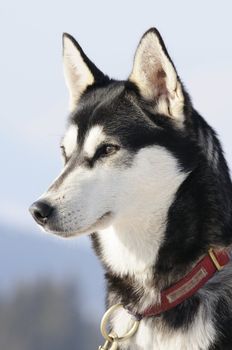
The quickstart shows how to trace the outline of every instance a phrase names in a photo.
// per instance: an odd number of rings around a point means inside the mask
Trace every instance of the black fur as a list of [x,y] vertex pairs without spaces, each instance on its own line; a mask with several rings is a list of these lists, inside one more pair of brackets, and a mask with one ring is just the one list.
[[[103,125],[107,135],[118,135],[120,143],[131,151],[135,152],[143,147],[156,144],[166,147],[170,151],[179,159],[180,167],[185,171],[190,171],[190,174],[179,189],[176,198],[169,211],[168,222],[165,239],[154,267],[154,284],[159,285],[163,288],[167,287],[185,274],[193,263],[212,246],[226,247],[232,243],[232,188],[228,170],[220,144],[214,131],[194,109],[187,94],[185,92],[185,129],[178,129],[170,118],[152,113],[150,104],[141,97],[136,86],[128,82],[122,82],[110,81],[100,88],[95,90],[90,89],[84,94],[82,105],[72,117],[71,121],[78,124],[80,135],[80,143],[88,129],[95,124]],[[232,312],[226,301],[220,298],[215,306],[217,316],[215,322],[218,338],[210,350],[232,349]],[[108,266],[104,266],[107,271],[106,276],[108,283],[108,293],[115,293],[124,305],[136,305],[144,291],[136,289],[131,278],[115,276]],[[200,303],[204,301],[196,295],[173,309],[161,315],[165,323],[174,328],[187,328],[191,325]],[[102,258],[100,242],[96,233],[92,237],[93,245],[98,256]],[[207,141],[209,136],[213,145],[212,154],[208,154]],[[215,158],[219,159],[215,168],[213,162]],[[216,288],[223,288],[222,284]],[[159,129],[155,128],[157,124]]]
[[[106,134],[115,137],[120,146],[129,150],[132,155],[142,148],[152,145],[159,145],[169,150],[178,161],[180,169],[189,174],[177,191],[174,201],[169,210],[165,238],[154,263],[154,286],[160,290],[168,287],[186,274],[195,262],[211,247],[227,247],[232,244],[232,186],[227,165],[218,138],[213,130],[193,107],[190,99],[182,84],[185,101],[184,108],[185,119],[183,127],[168,116],[155,113],[155,106],[157,101],[148,101],[143,98],[137,86],[129,81],[119,81],[111,80],[96,68],[73,38],[69,37],[76,46],[95,79],[95,83],[86,89],[75,111],[70,118],[70,123],[78,124],[78,149],[68,164],[67,174],[70,168],[86,161],[86,166],[94,166],[95,162],[100,161],[97,157],[87,160],[82,152],[83,141],[88,130],[95,125],[102,125]],[[210,350],[221,350],[232,349],[232,320],[231,291],[227,284],[223,285],[223,279],[220,284],[210,285],[211,281],[203,288],[207,293],[219,295],[211,306],[215,311],[215,316],[213,320],[216,330],[217,338]],[[133,278],[128,276],[119,277],[112,271],[110,267],[104,264],[108,289],[107,305],[113,302],[121,302],[125,305],[135,309],[143,293],[143,288],[138,286]],[[201,291],[173,309],[162,314],[160,318],[164,324],[172,329],[187,329],[191,326],[200,304],[206,311],[210,300],[205,300]],[[98,234],[91,234],[94,249],[103,262],[101,245]],[[171,61],[160,34],[152,28],[158,36],[164,51]]]
[[[101,86],[96,88],[89,88],[82,97],[82,102],[72,116],[70,122],[78,124],[80,147],[88,129],[95,124],[103,125],[106,134],[118,137],[121,145],[133,152],[150,145],[160,145],[168,149],[179,161],[180,169],[191,172],[178,191],[175,200],[169,210],[167,227],[164,242],[159,251],[158,257],[154,266],[154,283],[161,288],[166,288],[184,275],[196,260],[212,246],[226,247],[232,243],[232,188],[227,166],[223,156],[222,149],[214,131],[194,109],[188,96],[185,91],[185,123],[184,128],[178,128],[169,117],[152,113],[151,105],[143,99],[135,85],[129,82],[121,82],[105,80]],[[121,278],[113,273],[108,266],[105,266],[108,285],[108,293],[115,294],[124,305],[136,305],[143,292],[142,288],[138,294],[137,287],[132,279],[127,276]],[[187,328],[191,325],[200,303],[203,302],[199,296],[195,295],[178,306],[162,315],[163,321],[171,327],[176,328]],[[217,318],[215,322],[218,335],[218,340],[211,350],[232,349],[232,337],[230,329],[232,328],[232,312],[223,299],[219,299],[215,307],[217,311]],[[92,239],[95,250],[99,257],[102,258],[101,247],[97,234],[93,234]],[[209,136],[213,147],[210,154],[207,145]],[[217,165],[214,167],[214,161],[217,157]]]
[[[110,82],[106,86],[94,91],[88,91],[83,98],[83,106],[72,117],[72,122],[78,123],[80,143],[88,129],[95,124],[103,125],[107,135],[118,135],[120,143],[131,151],[135,152],[143,147],[156,144],[164,146],[178,158],[180,166],[183,170],[191,172],[179,189],[174,202],[169,211],[165,242],[160,249],[158,258],[154,267],[154,283],[165,288],[170,284],[170,279],[174,282],[185,274],[193,263],[212,246],[227,246],[232,243],[232,200],[232,188],[227,166],[218,140],[214,132],[203,119],[192,107],[189,100],[187,108],[189,113],[186,117],[186,124],[184,130],[176,128],[173,122],[167,117],[151,113],[150,106],[138,95],[136,87],[123,82]],[[195,296],[180,305],[164,314],[163,319],[172,327],[189,327],[200,302],[199,297]],[[126,305],[136,304],[140,297],[133,287],[133,281],[127,278],[119,278],[105,266],[108,271],[105,276],[108,281],[108,289],[120,295],[121,301]],[[213,152],[217,153],[218,161],[216,169],[208,159],[207,150],[199,141],[199,132],[205,136],[205,140],[207,144],[207,136],[211,135],[214,146]],[[101,259],[101,249],[97,235],[93,233],[92,237],[97,254]],[[133,105],[128,97],[132,98],[137,103]],[[157,130],[156,125],[162,127]],[[231,320],[232,315],[226,317]],[[214,349],[225,349],[222,347]]]

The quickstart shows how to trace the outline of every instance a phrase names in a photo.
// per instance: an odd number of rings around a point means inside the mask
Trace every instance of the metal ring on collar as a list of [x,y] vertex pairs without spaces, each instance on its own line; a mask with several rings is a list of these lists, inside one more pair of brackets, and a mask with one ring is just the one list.
[[[116,310],[120,308],[124,308],[122,304],[115,304],[108,309],[104,315],[101,322],[101,332],[104,338],[109,341],[112,342],[113,340],[109,333],[108,332],[106,327],[107,327],[108,322],[109,318]],[[118,337],[118,336],[113,338],[117,340],[118,341],[123,341],[128,339],[133,336],[136,332],[139,326],[140,321],[139,320],[135,320],[133,325],[129,331],[125,334],[122,336]]]

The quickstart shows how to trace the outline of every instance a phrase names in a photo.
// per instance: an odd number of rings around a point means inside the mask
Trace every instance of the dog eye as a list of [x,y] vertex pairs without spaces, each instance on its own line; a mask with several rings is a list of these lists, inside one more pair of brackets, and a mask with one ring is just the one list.
[[106,155],[110,155],[114,153],[118,150],[118,146],[114,145],[105,145],[105,147],[104,151]]
[[100,147],[99,148],[96,152],[95,158],[96,156],[97,158],[109,156],[115,153],[119,150],[120,147],[117,145],[109,144],[105,144]]

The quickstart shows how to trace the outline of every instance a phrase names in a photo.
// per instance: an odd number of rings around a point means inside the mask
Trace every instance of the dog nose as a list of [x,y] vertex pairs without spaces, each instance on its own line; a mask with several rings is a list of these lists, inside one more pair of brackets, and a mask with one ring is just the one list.
[[46,224],[48,218],[51,214],[53,210],[53,207],[47,203],[42,201],[36,201],[30,206],[29,210],[35,220],[38,224],[42,225]]

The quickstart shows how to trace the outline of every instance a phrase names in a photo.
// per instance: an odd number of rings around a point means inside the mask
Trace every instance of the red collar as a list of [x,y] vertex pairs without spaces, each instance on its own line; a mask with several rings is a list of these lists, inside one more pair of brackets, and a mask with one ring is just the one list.
[[161,303],[153,305],[147,309],[140,315],[137,316],[140,318],[149,317],[158,315],[168,310],[173,308],[182,302],[196,293],[215,273],[223,268],[230,260],[229,254],[227,250],[220,250],[216,251],[211,248],[206,256],[201,260],[197,264],[185,277],[180,280],[175,284],[165,290],[161,291]]

